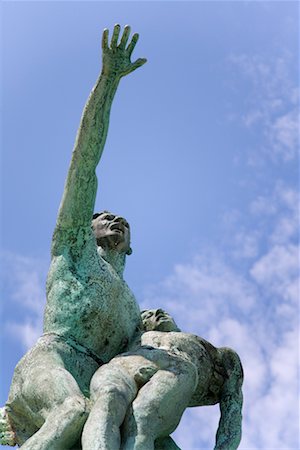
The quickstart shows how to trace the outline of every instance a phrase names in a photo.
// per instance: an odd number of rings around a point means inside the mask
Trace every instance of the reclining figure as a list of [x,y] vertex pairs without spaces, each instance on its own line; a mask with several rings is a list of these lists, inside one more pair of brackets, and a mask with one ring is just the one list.
[[237,450],[241,437],[241,420],[243,371],[238,355],[229,348],[216,348],[205,340],[192,334],[181,332],[171,317],[161,309],[144,311],[142,314],[144,330],[136,339],[129,351],[115,357],[108,363],[99,368],[92,378],[90,390],[91,394],[92,408],[84,429],[82,439],[82,450],[144,450],[165,449],[163,439],[175,430],[185,409],[189,406],[199,406],[220,404],[221,416],[216,438],[215,450]]
[[[19,445],[24,450],[64,450],[80,448],[81,433],[90,411],[90,382],[95,373],[91,386],[93,409],[84,431],[82,445],[85,450],[93,450],[89,435],[94,436],[99,449],[118,450],[118,446],[103,447],[103,432],[106,437],[108,432],[105,428],[105,411],[101,412],[100,403],[110,402],[111,383],[107,374],[116,372],[113,368],[120,368],[120,373],[116,375],[118,388],[112,394],[122,398],[124,404],[114,417],[114,427],[108,438],[112,442],[120,442],[119,427],[125,417],[123,444],[125,449],[152,448],[155,439],[155,450],[179,449],[168,435],[176,426],[186,406],[221,403],[221,415],[216,450],[234,450],[240,438],[241,370],[237,355],[230,350],[216,349],[202,339],[181,332],[176,328],[149,328],[152,318],[147,317],[146,333],[141,333],[142,323],[139,308],[133,295],[123,278],[126,255],[131,254],[129,225],[125,219],[108,212],[93,214],[97,189],[96,169],[102,154],[107,134],[111,105],[120,80],[145,63],[145,58],[132,63],[130,59],[138,38],[135,33],[127,46],[131,27],[126,26],[119,42],[120,25],[115,25],[110,45],[108,41],[108,30],[104,31],[102,40],[103,58],[102,72],[86,104],[80,124],[52,241],[52,259],[47,281],[47,302],[44,319],[44,334],[16,366],[7,404],[0,411],[0,444]],[[145,403],[151,419],[155,414],[153,408],[157,406],[164,423],[157,421],[159,414],[153,422],[153,429],[146,433],[145,426],[146,418],[142,416],[141,407]],[[175,408],[174,417],[166,418],[165,400]],[[161,394],[159,404],[155,404],[155,391]],[[100,432],[95,423],[97,416],[102,424]],[[167,323],[159,313],[155,319]],[[129,352],[112,359],[129,348]],[[127,361],[132,361],[127,368]]]

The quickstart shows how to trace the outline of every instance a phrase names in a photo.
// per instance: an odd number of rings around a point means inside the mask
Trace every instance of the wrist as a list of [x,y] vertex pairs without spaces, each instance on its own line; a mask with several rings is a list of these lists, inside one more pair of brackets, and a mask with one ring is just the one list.
[[100,76],[108,80],[115,81],[119,81],[121,78],[121,76],[117,69],[118,68],[111,68],[103,66],[102,67],[101,74]]
[[111,91],[115,91],[117,88],[121,77],[119,76],[115,73],[111,72],[112,73],[107,73],[102,69],[95,86],[95,89],[101,89],[99,90],[105,89],[107,92]]

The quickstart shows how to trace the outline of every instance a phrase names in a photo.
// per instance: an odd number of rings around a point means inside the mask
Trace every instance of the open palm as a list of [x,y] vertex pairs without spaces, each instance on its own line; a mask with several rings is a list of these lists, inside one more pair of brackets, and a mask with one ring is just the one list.
[[127,45],[130,32],[130,26],[125,26],[123,34],[118,45],[118,41],[120,30],[120,25],[116,24],[114,28],[112,37],[109,47],[108,36],[109,32],[108,29],[104,29],[102,40],[103,62],[103,74],[109,76],[115,76],[120,77],[125,76],[144,64],[147,60],[144,58],[138,58],[135,62],[131,63],[131,56],[139,37],[137,33],[134,34],[128,46]]

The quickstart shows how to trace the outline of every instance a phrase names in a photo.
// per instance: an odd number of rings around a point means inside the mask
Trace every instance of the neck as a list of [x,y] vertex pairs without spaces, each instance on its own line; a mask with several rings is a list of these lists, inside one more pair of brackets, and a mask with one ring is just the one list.
[[117,251],[113,249],[105,248],[98,246],[98,252],[104,260],[106,260],[115,270],[120,277],[121,278],[123,278],[123,274],[125,266],[126,255],[124,252],[120,253]]

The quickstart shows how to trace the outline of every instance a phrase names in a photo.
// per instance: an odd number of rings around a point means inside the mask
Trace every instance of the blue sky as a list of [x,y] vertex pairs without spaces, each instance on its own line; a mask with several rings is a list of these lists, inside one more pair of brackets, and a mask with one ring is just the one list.
[[[298,449],[299,357],[298,225],[298,165],[299,53],[298,2],[170,2],[7,2],[2,2],[2,225],[3,289],[1,343],[1,404],[5,403],[15,364],[41,333],[47,271],[52,232],[82,108],[100,70],[101,62],[100,42],[102,30],[117,23],[130,25],[141,35],[133,56],[147,57],[148,63],[121,82],[114,102],[106,148],[98,170],[99,183],[96,210],[109,209],[125,216],[131,224],[133,254],[127,260],[126,279],[142,308],[160,306],[173,314],[181,329],[201,335],[217,346],[231,346],[240,354],[245,370],[245,399],[242,449]],[[213,447],[218,415],[218,407],[191,409],[186,412],[175,435],[176,442],[185,450],[208,449]]]

